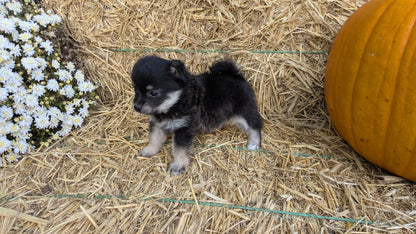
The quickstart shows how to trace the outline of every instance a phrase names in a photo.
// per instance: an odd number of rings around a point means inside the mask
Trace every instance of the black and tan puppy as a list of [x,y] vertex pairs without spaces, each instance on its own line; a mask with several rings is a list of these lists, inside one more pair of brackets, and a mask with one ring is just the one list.
[[169,133],[173,134],[173,161],[169,168],[172,174],[182,174],[189,163],[189,155],[194,137],[197,131],[207,132],[220,127],[227,122],[235,123],[247,133],[249,138],[247,146],[248,149],[256,149],[260,148],[262,121],[258,111],[253,91],[237,67],[231,61],[223,61],[216,63],[211,67],[209,72],[195,76],[189,75],[182,61],[176,60],[167,60],[154,56],[148,56],[138,60],[132,71],[132,80],[135,92],[133,105],[135,110],[143,114],[149,115],[150,131],[150,137],[149,144],[141,150],[140,156],[151,157],[160,151]]

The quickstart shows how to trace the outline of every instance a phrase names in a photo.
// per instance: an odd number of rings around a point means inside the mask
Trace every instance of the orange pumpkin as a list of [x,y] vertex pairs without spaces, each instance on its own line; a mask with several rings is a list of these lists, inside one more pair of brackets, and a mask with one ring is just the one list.
[[416,181],[416,20],[416,0],[371,0],[358,9],[346,22],[337,35],[328,58],[325,82],[325,98],[330,117],[335,127],[341,136],[361,155],[371,162],[395,174],[411,180]]

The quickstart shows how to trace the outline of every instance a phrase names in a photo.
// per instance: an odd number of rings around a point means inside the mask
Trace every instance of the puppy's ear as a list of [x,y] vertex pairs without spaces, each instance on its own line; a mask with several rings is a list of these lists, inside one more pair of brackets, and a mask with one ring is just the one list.
[[187,77],[187,72],[185,66],[183,62],[179,60],[171,60],[170,63],[169,68],[169,72],[173,75],[178,79],[184,81],[186,81]]

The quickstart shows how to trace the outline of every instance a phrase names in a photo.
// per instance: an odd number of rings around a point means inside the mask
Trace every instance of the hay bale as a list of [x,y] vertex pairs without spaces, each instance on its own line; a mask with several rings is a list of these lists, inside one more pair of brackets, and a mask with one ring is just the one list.
[[[45,225],[0,214],[1,229],[13,232],[48,232],[52,233],[87,232],[161,232],[165,233],[198,232],[312,232],[410,232],[415,230],[416,190],[415,184],[390,175],[363,160],[334,132],[324,105],[323,88],[326,54],[305,52],[328,52],[336,34],[343,23],[364,1],[359,0],[285,1],[187,1],[169,0],[147,1],[123,1],[43,0],[44,7],[53,10],[63,18],[72,38],[76,41],[80,57],[90,78],[99,85],[98,93],[102,100],[82,127],[48,148],[44,148],[30,154],[17,164],[0,170],[0,206],[48,221]],[[130,83],[130,71],[136,59],[149,54],[156,54],[165,58],[183,60],[192,73],[204,72],[216,60],[227,58],[234,60],[240,67],[255,90],[261,114],[265,121],[263,132],[263,152],[241,150],[247,138],[237,129],[230,127],[197,137],[191,164],[182,176],[172,176],[166,171],[171,158],[172,145],[168,142],[161,152],[149,160],[137,156],[138,150],[146,144],[148,132],[146,117],[134,112],[131,104],[133,93]],[[252,53],[265,50],[274,51],[296,51],[301,53]],[[157,198],[179,199],[194,203],[185,203],[161,200]],[[204,205],[204,201],[242,207]],[[120,48],[140,50],[127,52],[113,51]],[[229,51],[204,53],[199,50]],[[263,210],[242,209],[241,207],[262,208]],[[279,215],[268,210],[283,211]],[[349,218],[358,222],[347,222]],[[186,52],[172,52],[179,49]]]

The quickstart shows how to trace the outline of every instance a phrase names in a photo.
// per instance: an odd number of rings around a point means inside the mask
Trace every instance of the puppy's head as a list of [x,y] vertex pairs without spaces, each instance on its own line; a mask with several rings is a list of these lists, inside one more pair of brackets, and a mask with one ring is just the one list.
[[134,65],[131,77],[135,93],[133,104],[135,110],[143,114],[151,115],[158,114],[167,113],[173,105],[177,103],[180,98],[189,76],[183,63],[178,60],[167,60],[154,56],[148,56],[138,60],[136,64]]

